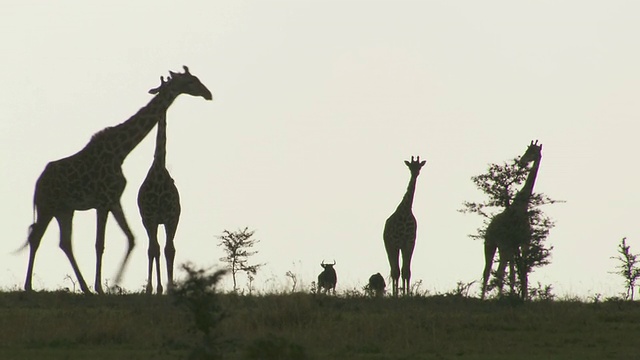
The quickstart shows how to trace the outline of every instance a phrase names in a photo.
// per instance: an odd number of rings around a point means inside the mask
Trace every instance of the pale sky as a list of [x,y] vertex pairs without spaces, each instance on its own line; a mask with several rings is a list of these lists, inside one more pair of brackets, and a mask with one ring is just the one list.
[[[412,263],[413,281],[422,280],[422,289],[437,292],[453,290],[457,281],[480,280],[483,264],[482,242],[468,238],[482,222],[479,216],[457,213],[464,201],[482,201],[484,196],[469,179],[485,171],[490,163],[501,163],[522,154],[532,139],[545,145],[535,190],[567,202],[543,208],[556,222],[547,242],[554,247],[550,265],[533,273],[529,283],[552,284],[555,293],[587,297],[599,293],[609,296],[624,291],[622,278],[613,274],[617,244],[625,235],[635,253],[640,253],[640,229],[637,224],[640,174],[634,149],[639,129],[638,87],[640,75],[640,3],[633,1],[575,1],[291,1],[115,2],[101,6],[68,1],[50,2],[14,1],[3,4],[0,19],[4,86],[0,90],[0,142],[3,240],[0,244],[0,288],[23,288],[29,252],[12,253],[26,241],[36,180],[48,162],[72,155],[84,147],[93,133],[126,120],[153,97],[146,92],[159,85],[159,78],[186,65],[213,92],[213,101],[181,95],[168,111],[168,166],[181,194],[183,212],[176,239],[176,264],[189,261],[201,267],[218,266],[223,252],[216,244],[221,231],[249,227],[260,241],[254,261],[267,263],[255,279],[259,291],[283,290],[290,287],[285,272],[293,271],[307,287],[322,269],[319,262],[337,260],[338,291],[362,287],[372,273],[390,273],[382,238],[383,223],[401,201],[410,176],[403,162],[415,154],[428,161],[418,179],[413,211],[418,221],[418,237]],[[146,283],[147,239],[136,204],[137,192],[153,159],[155,129],[126,159],[123,169],[129,182],[121,201],[137,242],[122,285],[137,291]],[[59,230],[56,221],[51,222],[36,258],[34,288],[51,290],[72,285],[64,276],[74,274],[63,252],[58,248]],[[95,273],[95,210],[75,213],[73,240],[76,257],[87,283],[93,285]],[[126,238],[110,216],[102,278],[113,279],[126,247]]]

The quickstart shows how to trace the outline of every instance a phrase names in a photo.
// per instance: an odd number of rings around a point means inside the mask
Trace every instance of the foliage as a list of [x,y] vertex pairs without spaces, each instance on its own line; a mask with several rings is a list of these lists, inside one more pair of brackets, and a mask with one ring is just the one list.
[[[110,285],[109,280],[110,279],[106,279],[105,278],[104,283],[105,294],[112,295],[125,295],[129,293],[126,289],[121,286],[117,284]],[[74,285],[74,292],[75,290],[75,283]]]
[[626,245],[626,236],[618,246],[618,255],[610,258],[618,260],[617,271],[614,273],[624,277],[626,288],[626,294],[624,294],[624,299],[633,301],[634,297],[634,292],[637,280],[640,278],[640,261],[637,254],[633,254],[630,249],[630,245]]
[[220,260],[227,263],[231,272],[233,281],[233,291],[236,292],[238,291],[236,275],[240,272],[245,272],[248,278],[248,287],[250,295],[252,291],[252,284],[258,269],[265,264],[248,265],[248,258],[258,253],[258,251],[248,251],[261,240],[251,238],[256,231],[249,231],[246,227],[233,232],[224,229],[223,234],[217,238],[221,239],[218,246],[222,246],[227,256],[220,258]]
[[553,289],[552,284],[542,285],[539,281],[536,288],[531,288],[530,294],[531,300],[538,301],[552,301],[556,298],[552,291]]
[[65,281],[69,281],[72,285],[72,288],[67,287],[64,289],[68,292],[76,293],[79,291],[79,287],[74,277],[73,277],[68,274],[66,274],[64,278]]
[[[474,240],[484,240],[486,229],[493,217],[511,205],[517,193],[526,179],[529,172],[528,168],[521,166],[517,158],[502,164],[490,164],[486,173],[471,177],[477,188],[487,195],[488,199],[483,202],[463,202],[463,209],[457,210],[463,213],[475,213],[483,217],[483,224],[474,234],[468,235]],[[532,193],[529,204],[529,217],[531,225],[531,240],[528,251],[523,259],[521,251],[516,254],[516,271],[522,271],[527,278],[534,268],[541,267],[549,264],[552,247],[545,244],[550,231],[555,225],[553,220],[543,213],[540,206],[560,202],[540,193]],[[517,290],[521,295],[520,282],[509,283],[512,292]]]
[[424,280],[420,279],[411,284],[409,292],[409,295],[419,297],[424,297],[429,296],[430,292],[428,289],[422,289],[423,283],[423,281]]
[[602,294],[600,293],[596,293],[591,296],[591,300],[594,304],[598,304],[602,302]]
[[297,274],[296,274],[290,270],[285,273],[285,274],[292,282],[292,286],[291,291],[292,293],[296,291],[296,287],[298,282],[298,278]]
[[187,272],[187,278],[183,281],[177,283],[173,293],[176,304],[186,307],[193,316],[194,328],[202,333],[202,343],[194,348],[190,358],[203,359],[216,359],[220,358],[222,353],[217,336],[213,331],[222,319],[224,314],[220,306],[216,293],[216,285],[227,271],[221,270],[216,271],[212,274],[208,274],[206,270],[202,269],[194,269],[192,265],[187,264],[183,264],[182,269]]
[[475,280],[468,283],[466,283],[462,281],[458,281],[456,284],[456,288],[446,293],[445,295],[450,296],[466,298],[468,298],[471,287],[477,282]]

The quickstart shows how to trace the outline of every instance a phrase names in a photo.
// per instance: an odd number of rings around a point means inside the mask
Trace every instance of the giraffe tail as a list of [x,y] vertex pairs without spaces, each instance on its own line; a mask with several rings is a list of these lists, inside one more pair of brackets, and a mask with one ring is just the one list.
[[34,228],[36,224],[36,209],[35,196],[34,194],[33,207],[33,223],[29,226],[27,239],[23,245],[17,249],[12,252],[14,255],[19,253],[29,246],[29,238],[34,229]]
[[32,216],[33,222],[29,229],[29,232],[30,234],[33,229],[34,224],[35,226],[36,220],[36,202],[35,193],[34,196],[32,207]]
[[[26,248],[28,247],[30,243],[29,242],[28,237],[27,239],[23,245],[17,249],[11,253],[15,255],[21,252]],[[28,234],[30,235],[33,231],[33,229],[35,225],[35,223],[31,225],[30,224]]]

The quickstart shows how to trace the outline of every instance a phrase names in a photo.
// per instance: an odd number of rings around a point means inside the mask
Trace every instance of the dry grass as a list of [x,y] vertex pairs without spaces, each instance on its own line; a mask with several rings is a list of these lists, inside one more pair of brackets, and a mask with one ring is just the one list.
[[[357,296],[333,297],[297,293],[290,294],[254,296],[222,295],[218,298],[226,316],[217,326],[219,343],[223,345],[225,359],[278,359],[282,358],[341,359],[569,359],[631,358],[638,356],[637,338],[640,333],[640,303],[615,301],[595,303],[572,301],[534,302],[525,304],[442,296],[374,299]],[[175,306],[170,296],[148,296],[140,294],[97,296],[88,296],[58,292],[34,293],[10,292],[0,294],[0,359],[67,359],[84,358],[107,359],[184,359],[197,342],[199,335],[191,330],[190,318],[183,308]]]

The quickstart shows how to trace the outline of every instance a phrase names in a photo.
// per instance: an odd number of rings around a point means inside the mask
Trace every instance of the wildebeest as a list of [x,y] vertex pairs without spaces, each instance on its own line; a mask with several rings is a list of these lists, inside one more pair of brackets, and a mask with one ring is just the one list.
[[380,273],[375,273],[377,274],[373,274],[369,279],[369,282],[367,287],[368,291],[372,296],[374,295],[378,297],[382,296],[384,293],[386,287],[386,283],[383,277]]
[[337,281],[337,275],[335,271],[334,267],[336,263],[334,259],[334,264],[325,264],[324,261],[321,264],[324,270],[318,276],[318,291],[319,293],[323,291],[327,294],[331,290],[335,296],[335,289]]

